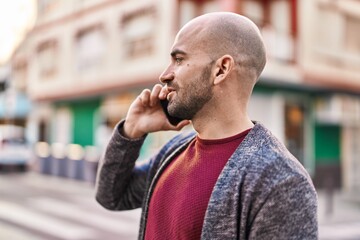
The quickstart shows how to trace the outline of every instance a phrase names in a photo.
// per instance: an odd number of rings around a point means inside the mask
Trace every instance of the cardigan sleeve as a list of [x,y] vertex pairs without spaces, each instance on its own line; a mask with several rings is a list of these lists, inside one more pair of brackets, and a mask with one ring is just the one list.
[[187,142],[194,137],[195,132],[191,131],[178,134],[163,146],[158,153],[148,160],[140,164],[135,164],[146,136],[138,139],[128,139],[121,135],[121,129],[125,121],[121,121],[115,128],[111,139],[106,149],[104,154],[99,163],[96,182],[96,200],[104,207],[110,210],[127,210],[141,207],[149,186],[159,167],[165,159],[175,151],[178,147]]
[[114,129],[113,134],[104,154],[100,160],[98,168],[96,183],[96,200],[104,207],[111,210],[123,210],[132,209],[140,207],[145,193],[147,174],[151,163],[146,163],[140,166],[135,163],[139,155],[141,147],[145,139],[145,137],[137,139],[128,139],[121,135],[119,130],[123,127],[124,121],[121,121]]

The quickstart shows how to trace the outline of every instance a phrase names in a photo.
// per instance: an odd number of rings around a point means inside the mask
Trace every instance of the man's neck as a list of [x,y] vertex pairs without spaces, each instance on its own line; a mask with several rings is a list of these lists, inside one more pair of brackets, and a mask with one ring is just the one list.
[[230,137],[242,132],[248,129],[253,127],[254,125],[247,115],[240,115],[239,114],[237,118],[236,115],[232,115],[230,119],[219,115],[212,117],[196,118],[192,120],[193,127],[197,131],[198,135],[201,139],[220,139]]

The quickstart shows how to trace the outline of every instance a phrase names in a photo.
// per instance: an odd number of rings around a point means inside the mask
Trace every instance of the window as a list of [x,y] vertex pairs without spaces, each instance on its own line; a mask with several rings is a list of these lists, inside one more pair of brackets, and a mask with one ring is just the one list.
[[58,45],[56,41],[54,40],[49,40],[39,44],[37,51],[38,55],[38,60],[39,76],[45,78],[52,76],[56,73],[57,69],[58,49]]
[[289,150],[300,162],[304,164],[304,136],[305,128],[304,124],[305,120],[305,112],[304,107],[300,104],[295,104],[285,103],[285,133],[286,145]]
[[43,142],[48,141],[47,134],[47,125],[45,121],[46,120],[41,120],[39,123],[39,124],[38,141]]
[[39,14],[45,14],[54,11],[58,6],[60,2],[58,1],[60,0],[39,0],[38,3],[38,10]]
[[16,89],[23,90],[25,90],[26,86],[27,74],[27,63],[24,59],[20,59],[13,62],[13,78],[12,80],[14,84]]
[[[342,36],[341,35],[341,19],[339,14],[336,8],[330,6],[324,5],[319,5],[318,14],[318,19],[315,32],[318,46],[323,49],[327,49],[331,51],[339,50]],[[331,24],[331,30],[328,29]]]
[[101,25],[99,24],[83,29],[79,31],[76,37],[77,65],[77,70],[81,72],[93,68],[100,67],[104,59],[106,43],[105,34]]
[[179,23],[180,27],[184,25],[189,21],[196,16],[196,3],[193,1],[187,0],[183,0],[185,1],[180,1],[179,8]]
[[[360,62],[360,34],[358,30],[360,27],[360,18],[353,10],[360,6],[360,3],[349,1],[323,1],[318,3],[318,13],[319,15],[316,27],[316,50],[319,55],[326,64],[344,68],[357,70]],[[329,30],[329,26],[331,26],[331,30]],[[350,3],[356,4],[354,6]]]
[[181,27],[187,23],[189,21],[195,17],[206,13],[218,11],[220,8],[219,1],[213,0],[198,1],[190,0],[179,0],[179,27]]
[[242,7],[243,9],[243,14],[245,15],[253,21],[255,22],[255,23],[258,27],[262,27],[264,26],[266,21],[265,16],[265,8],[263,4],[259,1],[249,0],[245,0],[243,3]]
[[345,18],[346,25],[345,34],[345,50],[351,53],[360,54],[360,30],[359,32],[360,26],[360,17],[358,17],[347,15]]
[[11,67],[8,63],[7,65],[1,66],[0,69],[0,97],[4,91],[5,92],[10,86],[11,88],[10,83],[11,71]]
[[7,83],[6,85],[6,80],[0,79],[0,93],[4,92],[6,90],[7,86],[6,87]]
[[124,45],[123,52],[125,57],[135,58],[148,55],[153,53],[154,49],[156,29],[156,9],[153,5],[130,13],[124,14],[121,20],[121,29],[122,37]]
[[261,1],[255,0],[244,0],[242,6],[243,14],[253,20],[258,26],[261,29],[267,51],[267,56],[280,61],[289,62],[293,62],[295,59],[295,43],[297,30],[296,25],[296,1],[278,0]]

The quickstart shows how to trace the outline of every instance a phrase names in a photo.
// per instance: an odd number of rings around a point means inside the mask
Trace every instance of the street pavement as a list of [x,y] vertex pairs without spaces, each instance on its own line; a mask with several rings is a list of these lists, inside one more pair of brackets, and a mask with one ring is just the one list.
[[[45,175],[33,172],[0,174],[0,240],[136,240],[140,216],[140,209],[121,212],[112,212],[101,207],[94,199],[94,185],[91,183]],[[337,191],[330,195],[323,191],[319,191],[319,240],[350,240],[360,239],[360,197],[356,198],[354,194]]]
[[0,240],[109,240],[133,240],[137,239],[138,226],[140,217],[140,210],[136,210],[120,212],[115,212],[109,211],[101,207],[94,199],[94,185],[90,183],[38,174],[33,172],[28,173],[10,174],[0,174]]
[[341,191],[336,191],[331,194],[325,191],[318,191],[319,201],[319,238],[322,240],[360,240],[360,199],[355,192],[353,193]]

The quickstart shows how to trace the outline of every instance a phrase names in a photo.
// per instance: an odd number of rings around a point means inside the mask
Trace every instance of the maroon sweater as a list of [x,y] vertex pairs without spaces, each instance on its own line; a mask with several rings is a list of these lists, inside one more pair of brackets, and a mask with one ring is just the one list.
[[200,239],[203,222],[209,199],[216,181],[226,163],[231,156],[250,130],[245,131],[232,137],[218,140],[204,140],[197,137],[189,144],[186,150],[170,163],[161,176],[155,188],[150,201],[145,237],[146,240],[150,240],[157,239],[161,240],[168,239],[184,239],[188,240],[195,239]]

